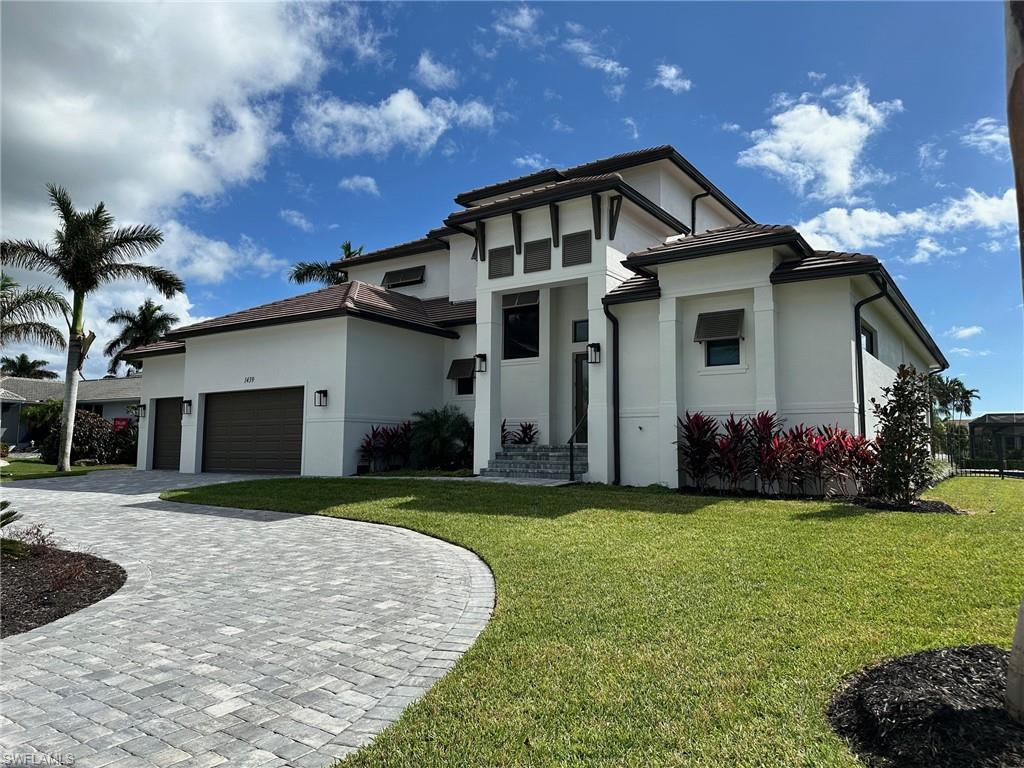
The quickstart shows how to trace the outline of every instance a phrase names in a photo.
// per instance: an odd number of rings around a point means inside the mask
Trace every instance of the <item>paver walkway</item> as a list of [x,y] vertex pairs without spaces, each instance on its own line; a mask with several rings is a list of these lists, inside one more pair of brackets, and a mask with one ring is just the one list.
[[46,754],[86,766],[322,766],[368,742],[453,665],[488,622],[494,599],[493,579],[483,562],[462,548],[403,529],[337,519],[160,502],[158,491],[239,479],[235,476],[191,476],[160,472],[107,471],[71,478],[5,484],[2,492],[24,516],[23,523],[42,522],[66,544],[118,562],[129,574],[119,592],[73,615],[0,642],[0,746],[9,765],[61,764],[30,761]]

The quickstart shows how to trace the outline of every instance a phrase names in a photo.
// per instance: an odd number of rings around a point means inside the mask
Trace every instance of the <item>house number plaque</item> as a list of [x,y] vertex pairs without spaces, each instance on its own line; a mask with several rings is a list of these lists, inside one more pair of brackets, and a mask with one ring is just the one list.
[[254,383],[256,377],[252,376],[246,376],[244,379],[244,383],[248,384],[250,383]]

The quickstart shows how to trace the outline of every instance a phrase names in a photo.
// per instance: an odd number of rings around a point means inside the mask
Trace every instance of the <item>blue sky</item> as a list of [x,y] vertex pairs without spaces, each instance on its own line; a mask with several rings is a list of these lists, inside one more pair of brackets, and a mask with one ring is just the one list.
[[[103,198],[122,219],[158,222],[169,236],[158,260],[179,270],[188,282],[188,294],[170,305],[185,320],[219,314],[300,291],[283,280],[284,267],[297,260],[332,258],[345,238],[370,249],[419,237],[455,208],[451,197],[466,189],[550,165],[564,166],[640,147],[671,143],[758,221],[797,224],[815,245],[876,253],[883,260],[951,360],[951,372],[983,392],[978,410],[1024,410],[1021,288],[1005,124],[1002,5],[991,3],[891,4],[488,4],[141,6],[7,4],[3,8],[4,235],[45,236],[50,227],[41,185],[50,180],[66,183],[81,207]],[[136,286],[119,286],[94,301],[93,323],[103,337],[108,310],[147,294]],[[130,32],[115,49],[105,37],[113,23]]]

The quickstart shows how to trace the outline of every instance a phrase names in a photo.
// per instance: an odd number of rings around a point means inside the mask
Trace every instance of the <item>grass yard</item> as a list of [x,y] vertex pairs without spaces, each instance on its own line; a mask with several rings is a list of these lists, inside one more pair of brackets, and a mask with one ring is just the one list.
[[369,746],[342,763],[347,766],[849,766],[860,765],[825,722],[824,710],[839,679],[874,660],[938,646],[989,643],[1009,647],[1024,580],[1024,481],[964,477],[946,481],[929,495],[978,513],[968,516],[875,512],[835,503],[722,499],[596,486],[541,488],[466,483],[297,479],[224,484],[165,494],[178,501],[320,514],[399,525],[455,542],[477,552],[494,571],[498,596],[494,618],[458,666]]
[[81,475],[94,471],[117,469],[132,469],[133,465],[118,464],[102,465],[87,467],[75,467],[67,472],[57,472],[55,464],[45,463],[38,459],[18,459],[12,460],[8,466],[0,467],[0,482],[7,482],[20,480],[41,479],[56,477],[67,477]]

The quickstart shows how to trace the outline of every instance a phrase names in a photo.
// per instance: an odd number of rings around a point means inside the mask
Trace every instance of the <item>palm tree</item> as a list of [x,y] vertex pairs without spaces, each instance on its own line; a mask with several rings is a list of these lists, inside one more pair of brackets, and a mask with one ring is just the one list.
[[[289,274],[290,280],[298,284],[303,284],[312,282],[321,283],[327,286],[339,285],[347,281],[347,273],[339,262],[322,262],[300,262],[294,265]],[[363,246],[354,249],[350,241],[344,241],[341,245],[341,261],[361,255],[363,251]]]
[[27,354],[22,353],[14,357],[3,356],[0,360],[0,370],[4,375],[16,377],[39,379],[59,379],[59,373],[45,369],[49,362],[41,359],[35,360],[29,358]]
[[70,468],[70,453],[77,402],[79,373],[96,334],[84,329],[84,310],[86,297],[107,283],[123,279],[138,279],[150,284],[168,298],[185,288],[181,279],[166,269],[141,263],[135,260],[157,248],[164,241],[160,230],[148,224],[114,228],[114,218],[101,202],[89,211],[76,211],[65,188],[48,184],[49,198],[61,225],[55,232],[53,245],[27,240],[5,240],[0,243],[0,264],[37,270],[51,274],[73,295],[69,322],[69,335],[60,447],[57,465],[59,472]]
[[64,350],[66,344],[63,334],[54,326],[42,320],[46,315],[62,313],[66,316],[71,310],[65,298],[52,288],[37,286],[19,290],[19,284],[4,274],[0,279],[0,345],[5,346],[16,343],[35,343]]
[[[163,311],[163,305],[157,304],[149,298],[133,312],[127,309],[118,309],[108,318],[108,322],[121,325],[120,333],[104,347],[104,354],[111,358],[107,373],[115,374],[121,362],[127,362],[122,354],[128,349],[154,343],[159,340],[179,322],[178,316]],[[141,360],[133,364],[141,368]]]

